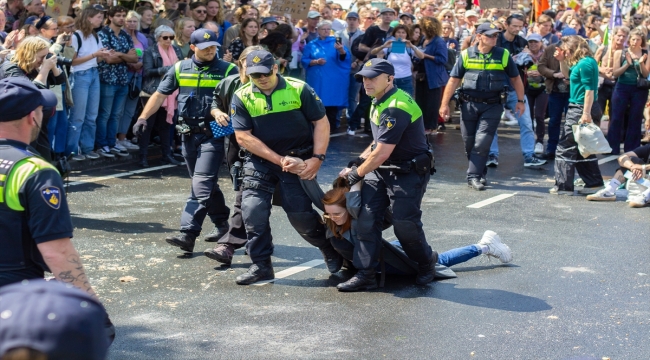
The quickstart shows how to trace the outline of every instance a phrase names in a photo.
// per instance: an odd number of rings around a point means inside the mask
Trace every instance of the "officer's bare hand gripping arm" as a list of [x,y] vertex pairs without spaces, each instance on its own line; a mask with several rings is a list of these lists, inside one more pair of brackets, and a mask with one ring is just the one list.
[[98,298],[89,281],[79,255],[69,237],[36,244],[44,260],[57,280],[71,284],[85,291],[95,298]]

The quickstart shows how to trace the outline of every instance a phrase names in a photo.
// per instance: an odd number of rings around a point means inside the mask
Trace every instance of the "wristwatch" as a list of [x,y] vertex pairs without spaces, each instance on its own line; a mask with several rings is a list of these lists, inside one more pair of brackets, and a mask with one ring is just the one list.
[[525,103],[525,100],[517,100],[518,103]]
[[312,157],[315,158],[319,159],[320,161],[324,161],[326,157],[326,155],[324,154],[313,154]]

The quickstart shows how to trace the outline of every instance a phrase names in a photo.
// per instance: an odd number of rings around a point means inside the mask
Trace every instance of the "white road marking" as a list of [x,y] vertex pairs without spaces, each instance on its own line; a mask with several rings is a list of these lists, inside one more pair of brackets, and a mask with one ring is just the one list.
[[312,260],[302,264],[286,269],[275,274],[275,279],[269,280],[260,281],[252,285],[260,286],[276,281],[276,280],[284,278],[320,265],[324,263],[324,260],[320,259],[315,259],[317,260]]
[[511,193],[513,194],[501,194],[496,196],[479,202],[471,205],[466,206],[469,208],[480,208],[485,206],[505,199],[511,197],[515,195],[515,193]]
[[612,155],[607,157],[606,157],[602,159],[598,160],[598,164],[601,165],[605,163],[609,162],[613,160],[615,160],[621,155]]
[[67,185],[70,186],[80,185],[90,183],[94,183],[106,180],[111,179],[129,176],[148,172],[153,171],[176,167],[176,165],[163,165],[154,167],[137,170],[109,175],[81,180],[68,183]]

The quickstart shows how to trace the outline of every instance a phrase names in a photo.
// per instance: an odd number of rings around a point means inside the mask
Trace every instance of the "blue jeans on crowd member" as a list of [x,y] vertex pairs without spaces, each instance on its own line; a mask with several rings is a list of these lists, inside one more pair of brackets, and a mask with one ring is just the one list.
[[397,88],[402,90],[406,92],[413,98],[414,94],[413,80],[412,76],[402,78],[394,79],[394,84]]
[[348,123],[350,118],[354,112],[357,106],[357,97],[359,93],[362,83],[356,81],[354,74],[350,74],[350,77],[348,91],[348,100],[347,115]]
[[100,94],[100,84],[98,71],[95,67],[90,69],[73,73],[74,84],[72,87],[72,94],[74,105],[71,109],[68,124],[67,144],[65,153],[67,155],[71,153],[78,153],[80,149],[82,154],[91,152],[94,148],[96,129],[96,121],[98,113]]
[[549,94],[548,111],[550,117],[548,127],[548,140],[546,153],[555,155],[560,136],[562,115],[567,113],[569,101],[569,93],[553,92]]
[[[127,134],[136,109],[139,101],[139,96],[132,100],[128,95],[128,91],[124,106],[123,114],[120,121],[118,125],[117,134]],[[136,83],[139,89],[141,88],[142,80],[142,74],[137,74],[129,73],[129,83],[131,80],[132,76],[136,76]]]
[[56,154],[61,154],[66,152],[68,129],[68,118],[67,107],[65,101],[65,86],[62,87],[63,96],[62,103],[63,109],[60,111],[56,111],[54,115],[49,120],[47,127],[49,141],[53,152]]
[[[520,128],[520,145],[524,159],[533,158],[535,142],[535,134],[533,130],[532,119],[530,114],[530,110],[527,98],[524,95],[525,107],[524,114],[517,115],[514,110],[516,107],[518,98],[516,93],[514,90],[509,92],[505,106],[506,109],[509,109],[514,112]],[[499,153],[498,146],[498,135],[496,132],[490,148],[490,155],[498,157]]]
[[124,85],[115,85],[100,83],[100,93],[99,112],[97,118],[97,125],[95,142],[98,148],[106,146],[110,148],[114,147],[116,143],[116,136],[119,122],[121,121],[126,100],[128,96],[128,86]]
[[609,144],[612,149],[612,154],[617,155],[620,153],[620,138],[626,112],[628,106],[630,107],[628,120],[628,124],[624,144],[624,152],[632,151],[640,146],[641,134],[641,124],[643,120],[643,114],[644,106],[648,98],[648,90],[639,89],[634,85],[630,85],[617,83],[614,88],[611,103],[611,112],[609,128],[607,139]]

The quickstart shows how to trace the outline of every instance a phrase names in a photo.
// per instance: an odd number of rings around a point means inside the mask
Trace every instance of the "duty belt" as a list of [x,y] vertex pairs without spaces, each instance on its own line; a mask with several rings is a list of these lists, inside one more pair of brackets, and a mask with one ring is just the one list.
[[494,104],[502,102],[500,97],[496,97],[487,99],[483,98],[478,98],[472,97],[464,93],[460,93],[459,95],[460,99],[466,102],[473,102],[487,104]]
[[311,156],[313,151],[313,146],[309,146],[309,147],[302,149],[292,149],[287,151],[280,154],[282,156],[288,156],[301,157],[307,155]]

